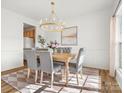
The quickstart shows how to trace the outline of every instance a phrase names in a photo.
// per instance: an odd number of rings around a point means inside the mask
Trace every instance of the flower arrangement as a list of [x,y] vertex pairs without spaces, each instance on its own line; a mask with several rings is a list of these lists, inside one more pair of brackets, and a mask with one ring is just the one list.
[[38,41],[41,45],[43,48],[46,42],[45,38],[43,36],[39,35],[38,36]]
[[59,42],[58,44],[56,40],[53,42],[54,41],[49,41],[51,42],[47,44],[49,48],[52,48],[53,50],[59,46]]

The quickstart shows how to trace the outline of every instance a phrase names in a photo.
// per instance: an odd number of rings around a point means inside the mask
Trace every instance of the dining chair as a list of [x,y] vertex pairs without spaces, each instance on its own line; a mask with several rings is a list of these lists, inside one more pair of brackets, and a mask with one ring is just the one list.
[[28,50],[33,50],[30,48],[24,48],[23,56],[24,60],[26,60],[25,51]]
[[71,47],[66,47],[64,48],[63,49],[63,53],[71,53]]
[[79,80],[78,77],[79,71],[81,75],[81,79],[82,77],[82,71],[84,60],[85,55],[84,50],[84,48],[80,48],[79,51],[77,58],[70,62],[69,68],[70,72],[77,74],[76,75],[77,80],[77,84],[79,84]]
[[51,74],[51,89],[53,86],[54,77],[54,73],[55,73],[61,70],[61,65],[57,64],[55,64],[53,63],[53,59],[51,53],[48,51],[42,51],[40,52],[39,53],[40,62],[41,66],[40,65],[41,69],[41,77],[40,84],[42,84],[43,76],[43,72],[45,72],[49,74]]
[[[58,47],[57,49],[57,53],[71,53],[72,47]],[[60,64],[62,68],[64,71],[64,77],[65,75],[66,70],[65,67],[65,63],[61,62],[55,62],[56,64]]]
[[37,57],[36,52],[35,50],[24,50],[24,52],[27,62],[28,73],[27,78],[29,78],[31,70],[35,70],[35,84],[37,81],[38,72],[40,69],[40,65],[37,61]]
[[62,52],[61,48],[56,48],[57,53],[62,53]]
[[73,48],[70,47],[60,47],[56,49],[57,51],[57,53],[71,53],[71,49]]

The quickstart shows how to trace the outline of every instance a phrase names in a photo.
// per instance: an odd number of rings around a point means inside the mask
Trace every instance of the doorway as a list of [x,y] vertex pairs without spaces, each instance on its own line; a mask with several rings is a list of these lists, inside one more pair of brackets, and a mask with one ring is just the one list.
[[24,40],[23,38],[24,42],[24,48],[34,48],[35,46],[35,26],[34,26],[24,23],[23,30],[23,36]]
[[[24,50],[29,49],[35,48],[35,37],[36,31],[36,27],[26,23],[24,23],[23,26],[23,43],[24,41],[23,46],[23,52],[24,54]],[[26,60],[25,59],[25,54],[24,57],[24,66],[28,65],[27,64]]]

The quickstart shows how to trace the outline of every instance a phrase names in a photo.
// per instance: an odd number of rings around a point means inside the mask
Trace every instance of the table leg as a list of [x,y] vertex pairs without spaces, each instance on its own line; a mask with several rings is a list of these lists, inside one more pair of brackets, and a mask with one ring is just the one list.
[[69,65],[67,61],[65,65],[66,69],[66,85],[68,85],[68,81],[69,73]]

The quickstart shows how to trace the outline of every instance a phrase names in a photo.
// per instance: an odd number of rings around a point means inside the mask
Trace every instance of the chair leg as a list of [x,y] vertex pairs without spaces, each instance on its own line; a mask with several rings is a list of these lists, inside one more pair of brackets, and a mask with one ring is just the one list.
[[61,77],[63,77],[62,74],[63,76],[62,68],[61,70]]
[[41,73],[41,70],[38,70],[38,73]]
[[77,81],[78,86],[79,84],[78,73],[77,71],[76,75]]
[[53,88],[53,84],[54,78],[54,73],[52,73],[51,76],[51,88]]
[[36,69],[35,74],[35,84],[37,81],[38,71]]
[[82,68],[80,72],[81,78],[82,80],[83,76]]
[[43,76],[43,72],[41,70],[41,77],[40,84],[42,84]]
[[28,68],[28,73],[27,78],[29,78],[30,74],[30,68]]
[[64,66],[64,78],[66,75],[66,68]]

